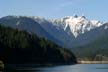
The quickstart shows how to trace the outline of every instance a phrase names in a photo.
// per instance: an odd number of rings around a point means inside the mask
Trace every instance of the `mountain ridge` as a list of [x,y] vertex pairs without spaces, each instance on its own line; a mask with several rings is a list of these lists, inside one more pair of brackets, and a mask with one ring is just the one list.
[[[47,35],[42,37],[47,37],[47,39],[51,40],[57,44],[63,47],[70,48],[74,47],[79,46],[85,45],[91,42],[95,41],[95,38],[99,38],[98,37],[95,32],[98,32],[94,30],[99,30],[97,29],[104,25],[103,23],[97,20],[89,20],[84,16],[80,16],[74,15],[76,16],[70,16],[59,19],[55,19],[51,20],[52,19],[46,19],[42,17],[28,16],[13,16],[9,18],[9,16],[0,18],[0,19],[0,23],[4,24],[3,23],[1,20],[4,19],[5,19],[4,22],[7,26],[9,24],[9,20],[11,23],[11,20],[8,19],[16,19],[14,18],[18,19],[18,18],[22,20],[22,22],[26,23],[26,25],[24,23],[23,28],[24,29],[26,27],[28,27],[24,30],[30,31],[38,34],[38,33],[42,34],[44,33],[40,31],[36,32],[34,31],[36,30],[32,31],[28,29],[30,28],[31,29],[35,28],[33,29],[39,29],[38,27],[41,27],[41,30],[44,30],[45,31],[44,34],[48,34]],[[16,22],[16,24],[13,20],[12,24],[14,24],[16,26],[20,26],[21,24],[20,22]],[[25,22],[23,19],[20,18],[24,18],[23,17],[29,19],[29,20],[28,22],[27,23],[25,18]],[[30,20],[31,20],[35,22],[37,22],[33,24]],[[90,36],[90,34],[95,36],[94,37],[94,38]],[[107,25],[106,27],[103,29],[107,29]],[[36,25],[38,26],[33,26]]]

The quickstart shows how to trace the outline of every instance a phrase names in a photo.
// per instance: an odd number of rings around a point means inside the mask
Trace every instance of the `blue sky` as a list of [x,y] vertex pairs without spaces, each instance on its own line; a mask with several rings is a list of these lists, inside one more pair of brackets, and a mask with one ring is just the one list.
[[108,0],[0,0],[0,17],[6,16],[9,15],[20,15],[35,16],[41,16],[47,18],[59,18],[67,16],[71,16],[75,14],[76,14],[80,16],[80,15],[84,15],[89,19],[94,19],[104,21],[108,21]]

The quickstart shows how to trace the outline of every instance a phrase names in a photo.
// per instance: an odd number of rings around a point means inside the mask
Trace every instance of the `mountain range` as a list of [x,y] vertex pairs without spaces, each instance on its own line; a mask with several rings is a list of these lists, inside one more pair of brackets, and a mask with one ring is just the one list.
[[0,24],[14,28],[20,30],[25,30],[29,32],[29,33],[33,33],[38,35],[37,36],[46,38],[46,39],[50,40],[59,45],[66,48],[73,48],[87,45],[106,35],[107,37],[108,33],[108,23],[104,23],[97,20],[90,20],[88,19],[84,16],[80,16],[74,15],[76,16],[68,16],[63,18],[57,19],[46,19],[41,17],[35,16],[7,16],[0,18]]

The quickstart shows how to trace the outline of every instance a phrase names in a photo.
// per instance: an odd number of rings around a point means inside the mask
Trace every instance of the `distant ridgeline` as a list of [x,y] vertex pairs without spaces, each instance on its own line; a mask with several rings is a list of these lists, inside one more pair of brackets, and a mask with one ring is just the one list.
[[28,63],[45,64],[71,64],[76,63],[76,58],[73,53],[72,54],[69,50],[62,48],[59,46],[50,41],[43,38],[39,38],[34,34],[30,34],[25,31],[20,30],[16,29],[13,29],[9,27],[5,27],[0,25],[0,61],[1,59],[4,63],[13,64],[24,64]]

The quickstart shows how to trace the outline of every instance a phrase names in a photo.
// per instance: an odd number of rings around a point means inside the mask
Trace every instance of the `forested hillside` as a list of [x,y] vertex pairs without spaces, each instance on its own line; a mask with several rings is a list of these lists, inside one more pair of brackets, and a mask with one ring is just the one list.
[[46,64],[69,64],[76,63],[76,58],[71,51],[70,51],[66,49],[62,48],[59,46],[48,40],[43,38],[39,38],[34,34],[30,34],[25,31],[24,31],[17,29],[13,29],[9,27],[5,27],[0,25],[0,60],[1,60],[5,63],[15,63],[13,64],[29,63]]

